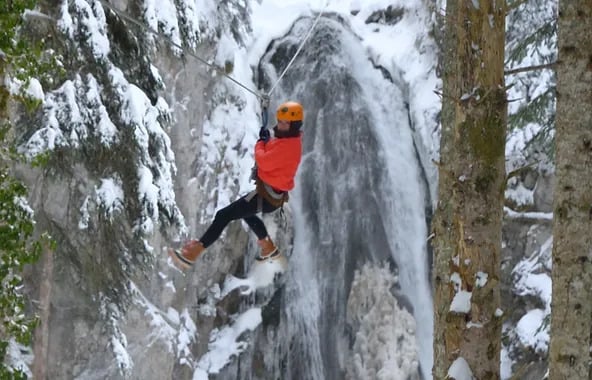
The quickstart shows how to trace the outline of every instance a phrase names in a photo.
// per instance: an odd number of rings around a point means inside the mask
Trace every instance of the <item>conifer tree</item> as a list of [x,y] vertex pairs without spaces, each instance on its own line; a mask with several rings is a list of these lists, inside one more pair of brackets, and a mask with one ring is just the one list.
[[505,1],[488,1],[448,0],[446,7],[446,23],[444,39],[442,133],[440,149],[438,204],[433,224],[434,238],[434,305],[435,311],[433,379],[468,378],[468,373],[480,380],[500,379],[501,313],[500,308],[500,270],[502,213],[505,178],[505,149],[507,104],[504,81]]
[[557,42],[556,1],[540,0],[523,1],[517,0],[510,5],[507,20],[508,27],[506,34],[506,79],[507,85],[510,89],[508,95],[511,101],[509,110],[508,125],[508,131],[522,130],[536,124],[537,128],[527,133],[526,149],[520,153],[525,156],[527,162],[516,163],[523,165],[536,161],[553,159],[553,134],[555,126],[555,74],[554,70],[557,57]]
[[10,85],[26,87],[30,79],[37,76],[46,66],[40,62],[40,47],[32,42],[27,42],[23,30],[25,10],[35,7],[35,0],[13,0],[0,2],[0,319],[0,379],[19,379],[26,378],[25,372],[7,362],[7,349],[11,341],[25,345],[29,345],[37,319],[25,310],[25,298],[22,292],[23,281],[21,276],[24,266],[35,261],[40,255],[43,239],[33,241],[34,225],[32,210],[28,206],[26,201],[27,193],[25,186],[12,175],[11,168],[18,158],[13,148],[12,131],[9,109],[12,100],[17,100],[30,106],[36,103],[24,94],[9,88]]
[[551,337],[549,355],[550,362],[549,379],[592,379],[592,302],[592,169],[592,3],[588,0],[559,0],[557,87],[556,167],[556,184],[554,192],[553,258],[552,279]]

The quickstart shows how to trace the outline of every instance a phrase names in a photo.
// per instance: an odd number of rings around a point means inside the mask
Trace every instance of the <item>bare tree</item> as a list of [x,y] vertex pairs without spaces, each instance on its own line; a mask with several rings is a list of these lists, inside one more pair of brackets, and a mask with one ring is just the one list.
[[556,185],[554,191],[554,237],[552,277],[553,283],[550,354],[550,379],[592,379],[591,363],[592,327],[592,132],[592,2],[588,0],[560,0],[559,7],[557,85],[556,148]]
[[442,130],[440,159],[439,200],[433,225],[434,241],[435,330],[433,375],[435,379],[453,378],[460,375],[459,370],[470,371],[476,379],[499,379],[501,334],[501,318],[499,285],[503,199],[505,184],[505,167],[504,163],[507,103],[504,85],[504,48],[506,3],[502,0],[449,0],[446,7],[446,25],[444,41]]

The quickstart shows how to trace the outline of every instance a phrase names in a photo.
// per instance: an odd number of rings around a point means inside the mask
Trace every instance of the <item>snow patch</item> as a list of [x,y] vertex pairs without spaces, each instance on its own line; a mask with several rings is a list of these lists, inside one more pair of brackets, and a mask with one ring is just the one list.
[[544,310],[538,309],[533,309],[529,311],[521,318],[516,327],[516,332],[521,343],[526,346],[531,347],[536,351],[543,353],[547,351],[549,342],[549,333],[548,328],[543,328],[545,320],[547,315]]
[[463,357],[459,357],[450,365],[447,376],[452,379],[459,380],[473,380],[475,379],[468,363]]
[[450,277],[450,280],[456,292],[460,291],[462,287],[462,280],[459,273],[457,272],[453,272]]
[[34,357],[33,353],[30,347],[23,346],[12,338],[8,340],[8,346],[6,350],[5,364],[10,368],[22,371],[28,378],[32,378],[32,373],[30,367],[32,366]]
[[237,356],[248,347],[248,343],[238,339],[246,332],[255,330],[262,323],[261,308],[251,308],[237,317],[232,325],[224,327],[221,330],[215,329],[211,332],[208,346],[209,350],[199,361],[193,377],[193,379],[208,380],[208,374],[218,374],[230,361],[233,357]]
[[[176,7],[174,2],[170,0],[143,0],[144,18],[149,27],[153,32],[158,33],[160,30],[165,35],[170,38],[173,43],[178,46],[182,45],[180,30],[177,15]],[[178,54],[182,51],[177,47],[171,45],[170,47]],[[153,34],[148,34],[148,38],[154,38]]]
[[140,307],[148,318],[148,322],[152,328],[148,339],[153,341],[158,340],[164,344],[170,352],[175,353],[181,359],[191,356],[191,348],[197,337],[197,329],[195,324],[191,318],[187,309],[183,309],[181,313],[172,308],[168,308],[166,312],[162,311],[150,302],[141,292],[135,284],[131,283],[130,287],[134,296],[134,303]]
[[[110,43],[107,36],[106,30],[107,30],[105,14],[101,4],[97,1],[92,1],[92,6],[86,0],[74,0],[72,3],[77,14],[73,17],[69,13],[68,6],[69,0],[64,0],[61,7],[62,15],[58,23],[69,36],[74,37],[74,30],[81,30],[86,39],[86,43],[91,49],[94,56],[97,60],[107,59],[110,52]],[[83,15],[86,17],[78,17],[78,15]]]
[[471,304],[472,292],[468,292],[464,290],[459,290],[455,295],[450,305],[450,312],[457,313],[461,313],[468,314],[471,309]]
[[476,274],[476,278],[475,285],[478,287],[482,288],[487,284],[488,278],[488,274],[483,272],[477,272]]
[[515,203],[517,207],[534,206],[534,190],[527,189],[522,182],[520,182],[514,177],[509,181],[505,191],[505,198]]
[[514,280],[514,292],[520,296],[532,296],[541,300],[545,309],[534,308],[526,312],[519,321],[516,327],[515,332],[522,344],[530,347],[536,351],[541,352],[546,352],[549,344],[551,304],[552,296],[552,281],[550,276],[552,245],[553,238],[549,237],[546,242],[542,244],[540,250],[531,256],[519,262],[512,271],[512,275]]
[[21,94],[28,98],[32,100],[43,101],[45,96],[42,86],[38,79],[34,78],[30,78],[28,81],[24,82],[15,77],[5,77],[6,86],[11,95],[19,95]]
[[235,289],[239,288],[242,295],[247,295],[258,289],[264,288],[273,285],[275,278],[286,270],[287,263],[285,257],[280,257],[277,259],[269,260],[261,262],[257,262],[252,265],[246,278],[242,279],[231,275],[226,276],[222,298]]
[[99,188],[94,187],[97,196],[96,203],[104,208],[107,215],[112,218],[115,212],[121,211],[124,203],[124,194],[121,181],[115,178],[106,178],[101,180],[101,184]]

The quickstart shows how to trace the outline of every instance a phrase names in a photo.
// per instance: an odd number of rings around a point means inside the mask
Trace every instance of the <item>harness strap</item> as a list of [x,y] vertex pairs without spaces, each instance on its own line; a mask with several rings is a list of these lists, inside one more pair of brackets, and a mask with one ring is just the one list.
[[258,197],[257,202],[257,213],[262,213],[263,211],[263,199],[262,197]]
[[254,190],[250,192],[245,196],[245,200],[248,202],[250,202],[253,198],[253,197],[257,195],[257,191],[255,190]]
[[[263,200],[261,196],[257,198],[257,213],[262,213],[263,209]],[[246,201],[249,202],[258,194],[257,190],[253,190],[246,195],[245,198]]]
[[287,228],[287,220],[284,209],[283,204],[280,209],[280,223],[281,225],[284,229]]
[[262,181],[259,177],[256,180],[256,192],[269,203],[276,208],[282,207],[284,203],[288,201],[289,197],[288,192],[278,192],[270,186]]
[[265,183],[263,183],[263,185],[268,194],[275,199],[279,199],[277,200],[283,199],[285,192],[277,192],[274,188],[269,185]]

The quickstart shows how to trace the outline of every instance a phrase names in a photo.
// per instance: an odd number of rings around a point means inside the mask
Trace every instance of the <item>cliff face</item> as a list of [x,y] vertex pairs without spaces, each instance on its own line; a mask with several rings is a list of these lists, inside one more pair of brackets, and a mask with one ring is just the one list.
[[[41,9],[58,21],[48,26],[48,43],[61,54],[66,76],[44,84],[46,99],[42,110],[34,116],[23,116],[20,124],[21,152],[31,157],[43,154],[46,162],[38,169],[18,167],[18,175],[27,183],[39,230],[48,230],[57,243],[57,251],[46,254],[27,276],[31,297],[41,303],[31,305],[42,317],[35,349],[35,371],[41,378],[191,378],[192,371],[180,376],[185,370],[176,358],[199,356],[206,348],[215,313],[198,314],[195,308],[199,300],[211,298],[210,286],[222,282],[223,274],[234,272],[244,252],[247,235],[239,223],[227,229],[225,242],[214,246],[196,271],[185,276],[168,264],[163,248],[172,242],[204,232],[202,223],[213,215],[206,205],[220,205],[245,190],[243,183],[220,171],[227,161],[249,156],[257,127],[253,125],[252,138],[238,143],[215,157],[203,157],[209,153],[202,145],[232,141],[225,126],[209,126],[221,134],[217,139],[203,139],[202,125],[221,109],[245,107],[245,101],[205,64],[184,54],[175,44],[182,44],[192,55],[216,56],[216,43],[222,38],[232,40],[248,28],[246,8],[234,2],[221,3],[215,10],[193,9],[188,2],[173,14],[166,14],[167,1],[155,7],[149,3],[119,1],[113,5],[127,14],[116,13],[97,1],[42,1]],[[165,35],[159,37],[125,19],[125,15],[133,16]]]
[[[253,54],[242,45],[249,36],[252,13],[244,1],[207,1],[198,9],[191,1],[110,1],[126,15],[108,9],[102,2],[87,0],[41,2],[42,10],[57,20],[49,29],[47,44],[61,53],[66,75],[43,85],[47,95],[41,112],[20,117],[20,151],[30,156],[42,153],[45,164],[37,168],[18,167],[18,175],[28,184],[39,231],[48,230],[57,242],[56,252],[47,252],[27,274],[27,289],[42,320],[35,340],[33,368],[38,379],[190,379],[210,373],[217,378],[374,378],[383,367],[406,378],[428,377],[430,362],[432,321],[427,238],[436,177],[437,107],[426,106],[426,93],[433,95],[434,44],[418,37],[411,49],[391,61],[356,34],[363,23],[373,34],[403,24],[403,30],[427,20],[420,5],[410,10],[389,8],[387,13],[350,12],[358,24],[337,13],[325,14],[305,49],[278,87],[271,109],[283,98],[301,99],[307,111],[304,139],[304,155],[297,187],[285,209],[287,221],[277,213],[268,219],[269,232],[290,259],[290,268],[278,292],[258,291],[246,297],[237,290],[227,292],[229,275],[245,275],[257,250],[253,236],[242,223],[232,223],[221,239],[208,250],[194,270],[184,274],[172,266],[162,248],[187,236],[200,237],[218,209],[253,188],[249,180],[253,149],[260,123],[258,98],[228,80],[210,66],[225,70],[252,89],[271,86],[288,63],[314,18],[299,17],[284,35]],[[536,295],[516,290],[525,276],[514,271],[526,255],[542,265],[530,267],[531,272],[544,268],[550,230],[546,219],[508,215],[504,235],[506,310],[516,310],[508,321],[508,332],[531,308],[542,307]],[[211,359],[216,346],[214,338],[254,308],[260,313],[261,325],[254,333],[239,333],[236,350],[227,355],[230,365],[219,369]],[[520,210],[549,212],[548,177],[530,173],[512,185],[527,187],[532,197]],[[519,338],[509,333],[508,355],[517,362],[532,360]],[[163,35],[157,36],[126,18],[129,14]],[[381,359],[383,355],[400,359],[394,368]],[[409,80],[416,70],[424,82]],[[230,357],[241,350],[240,360]]]

